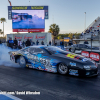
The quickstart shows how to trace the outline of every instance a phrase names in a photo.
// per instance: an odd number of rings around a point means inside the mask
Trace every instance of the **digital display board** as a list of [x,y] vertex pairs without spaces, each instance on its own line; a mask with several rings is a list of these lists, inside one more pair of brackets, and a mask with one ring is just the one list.
[[12,26],[13,32],[44,32],[45,28],[45,19],[48,19],[48,6],[8,6],[8,19],[11,20],[12,20]]
[[46,19],[48,19],[48,6],[8,6],[8,19],[11,20],[12,18],[12,10],[44,10],[45,18]]

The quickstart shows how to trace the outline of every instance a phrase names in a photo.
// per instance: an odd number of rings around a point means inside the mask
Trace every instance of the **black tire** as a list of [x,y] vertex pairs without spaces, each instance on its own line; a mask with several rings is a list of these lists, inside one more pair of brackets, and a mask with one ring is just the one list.
[[64,63],[60,63],[57,68],[58,73],[63,74],[68,74],[68,68]]
[[71,52],[71,48],[69,48],[70,53]]
[[24,57],[22,56],[20,56],[19,61],[19,65],[24,68],[25,66],[26,68],[26,61]]

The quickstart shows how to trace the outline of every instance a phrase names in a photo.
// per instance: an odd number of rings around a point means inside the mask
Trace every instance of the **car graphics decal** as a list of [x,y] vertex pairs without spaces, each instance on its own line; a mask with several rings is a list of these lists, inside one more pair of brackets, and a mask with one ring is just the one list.
[[47,56],[44,56],[41,54],[34,55],[28,54],[26,56],[28,60],[32,66],[32,68],[41,69],[39,70],[44,70],[48,71],[57,72],[57,67],[56,69],[57,61],[55,59],[51,59]]

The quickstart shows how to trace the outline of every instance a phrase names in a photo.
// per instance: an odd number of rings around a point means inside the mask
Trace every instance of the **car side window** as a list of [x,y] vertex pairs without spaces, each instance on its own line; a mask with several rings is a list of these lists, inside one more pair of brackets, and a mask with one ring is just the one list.
[[29,48],[25,48],[20,51],[26,52],[29,52]]
[[40,48],[35,48],[35,49],[34,53],[38,54],[39,53],[45,53],[45,51]]
[[35,48],[30,48],[29,51],[29,53],[34,54],[35,52]]

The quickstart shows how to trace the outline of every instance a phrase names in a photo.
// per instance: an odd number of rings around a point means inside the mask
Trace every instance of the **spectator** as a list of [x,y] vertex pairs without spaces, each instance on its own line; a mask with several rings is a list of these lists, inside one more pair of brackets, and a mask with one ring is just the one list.
[[89,44],[87,40],[85,40],[84,44]]
[[57,46],[57,45],[56,41],[54,45]]
[[18,42],[15,37],[14,44],[14,48],[16,49],[18,45]]
[[84,34],[84,33],[82,31],[81,36],[82,39]]
[[99,28],[97,31],[99,32]]
[[13,49],[14,40],[13,42],[12,38],[9,38],[8,42],[7,40],[8,46],[9,47]]
[[74,40],[75,36],[73,33],[73,38]]
[[20,39],[18,42],[18,49],[22,49],[22,41]]
[[36,42],[36,45],[40,44],[39,43],[38,39]]
[[44,42],[42,40],[41,45],[44,45]]
[[33,40],[33,45],[35,45],[35,42]]
[[60,45],[61,49],[64,49],[64,41],[60,41]]
[[25,42],[24,41],[22,43],[24,49],[25,45]]
[[1,40],[0,39],[0,44],[2,44]]
[[26,44],[26,47],[31,45],[31,43],[29,39],[28,38],[25,44]]
[[51,41],[49,41],[49,45],[51,45]]
[[32,47],[33,44],[32,39],[31,41],[30,39],[31,45]]
[[72,40],[69,41],[69,46],[73,45]]

